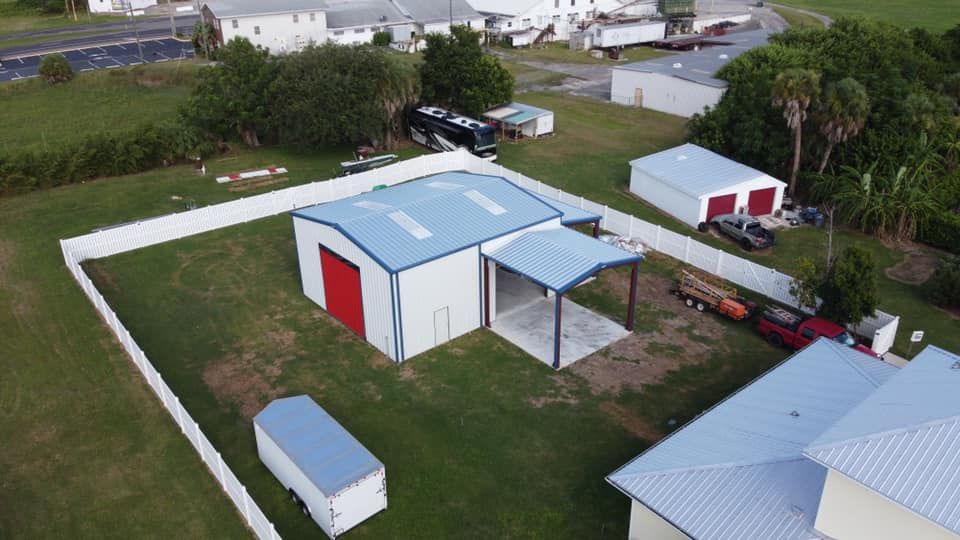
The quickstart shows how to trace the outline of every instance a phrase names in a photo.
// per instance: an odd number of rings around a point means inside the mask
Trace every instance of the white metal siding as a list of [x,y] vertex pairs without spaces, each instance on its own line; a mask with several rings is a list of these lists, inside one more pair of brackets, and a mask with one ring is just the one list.
[[387,498],[385,469],[381,468],[355,484],[350,486],[330,499],[332,515],[332,527],[335,535],[340,535],[377,513],[387,508]]
[[449,309],[449,338],[453,339],[480,327],[480,269],[477,246],[474,246],[409,269],[399,273],[400,301],[404,361],[435,346],[434,313],[445,307]]
[[613,24],[596,28],[595,37],[593,41],[594,46],[603,48],[644,43],[650,42],[665,38],[665,23],[655,23],[640,25],[629,25]]
[[331,537],[329,503],[327,495],[322,493],[316,486],[301,470],[258,425],[254,423],[255,436],[259,458],[283,486],[286,489],[293,489],[310,510],[312,519]]
[[[635,71],[624,69],[612,69],[611,100],[616,103],[639,106],[650,109],[689,118],[694,114],[703,112],[704,107],[713,107],[718,103],[725,89],[714,87],[660,74]],[[642,88],[642,103],[638,104],[634,102],[637,88]]]
[[706,200],[699,200],[686,194],[635,168],[631,168],[630,191],[661,210],[694,227],[700,223],[706,211]]
[[641,503],[631,499],[631,507],[628,540],[684,540],[688,537]]
[[359,267],[363,302],[364,326],[367,340],[376,348],[395,361],[398,357],[394,349],[394,324],[391,297],[390,274],[351,241],[336,230],[328,226],[300,218],[293,217],[294,227],[304,294],[325,309],[326,307],[323,281],[319,250],[321,244]]
[[[269,49],[272,54],[279,54],[299,50],[298,35],[302,43],[307,43],[311,41],[318,44],[324,43],[327,39],[326,17],[324,12],[318,6],[314,21],[310,21],[310,12],[298,13],[298,23],[293,23],[293,14],[261,15],[242,17],[227,17],[218,19],[225,44],[237,36],[247,37],[254,45],[259,45]],[[237,20],[238,28],[233,28],[233,20]],[[259,35],[255,33],[255,27],[259,27],[260,31]]]

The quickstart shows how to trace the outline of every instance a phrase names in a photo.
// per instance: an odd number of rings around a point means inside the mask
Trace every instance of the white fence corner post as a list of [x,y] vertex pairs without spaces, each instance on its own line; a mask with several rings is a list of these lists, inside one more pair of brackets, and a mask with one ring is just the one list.
[[194,421],[194,426],[198,444],[197,444],[202,461],[206,462],[206,458],[204,454],[202,441],[200,428],[198,423]]
[[717,250],[717,259],[716,268],[714,274],[722,277],[721,273],[722,267],[722,260],[724,252],[721,250]]
[[691,239],[690,235],[685,237],[685,241],[684,262],[686,263],[690,263],[690,255]]

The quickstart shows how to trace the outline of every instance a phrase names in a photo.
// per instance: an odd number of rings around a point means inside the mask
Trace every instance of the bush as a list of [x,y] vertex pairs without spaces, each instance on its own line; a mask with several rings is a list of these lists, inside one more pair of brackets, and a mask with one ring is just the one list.
[[41,77],[50,84],[54,84],[68,81],[72,79],[74,75],[72,67],[67,60],[62,54],[57,53],[44,56],[39,65],[38,72]]
[[956,254],[960,254],[960,215],[949,211],[946,211],[922,225],[919,231],[919,239],[925,243],[934,247],[944,249]]
[[941,262],[934,274],[932,275],[925,285],[926,292],[930,301],[935,304],[944,307],[960,307],[960,257],[952,256]]
[[385,47],[390,45],[391,41],[391,37],[389,33],[384,31],[378,31],[373,35],[372,42],[373,45],[378,46]]

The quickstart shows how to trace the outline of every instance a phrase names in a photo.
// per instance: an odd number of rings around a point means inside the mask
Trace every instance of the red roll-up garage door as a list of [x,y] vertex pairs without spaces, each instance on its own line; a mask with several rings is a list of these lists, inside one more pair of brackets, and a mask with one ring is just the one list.
[[753,216],[759,216],[773,213],[773,207],[776,190],[776,188],[767,188],[763,189],[754,190],[749,193],[748,204],[749,214]]
[[706,220],[709,223],[714,216],[722,214],[734,213],[736,200],[736,194],[730,194],[710,198],[708,202]]
[[321,246],[320,251],[320,257],[324,287],[326,306],[328,312],[360,336],[365,337],[361,286],[360,281],[360,275],[358,267],[336,254]]

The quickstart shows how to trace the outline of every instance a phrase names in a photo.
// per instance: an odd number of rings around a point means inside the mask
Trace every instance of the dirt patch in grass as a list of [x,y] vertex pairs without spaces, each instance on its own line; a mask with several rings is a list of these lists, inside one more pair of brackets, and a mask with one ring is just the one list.
[[647,421],[638,416],[635,412],[628,409],[612,401],[608,401],[600,404],[599,409],[624,428],[631,433],[649,442],[653,442],[661,439],[666,433],[656,428]]
[[275,376],[269,377],[258,368],[259,360],[255,353],[246,353],[242,355],[231,354],[207,365],[203,373],[203,379],[223,406],[235,406],[244,420],[251,420],[270,401],[284,394],[286,390],[283,386],[275,386],[272,380]]
[[939,258],[933,254],[920,250],[915,250],[907,253],[901,262],[885,269],[885,275],[889,278],[896,281],[910,285],[920,285],[926,282],[932,275],[936,269],[939,262]]
[[942,312],[948,316],[955,320],[960,320],[960,308],[952,307],[949,308],[943,307],[934,306],[935,309]]
[[532,406],[536,408],[541,408],[548,404],[561,403],[572,405],[577,405],[580,401],[573,395],[574,386],[570,378],[560,373],[553,373],[553,380],[556,386],[546,395],[527,398],[527,402]]

